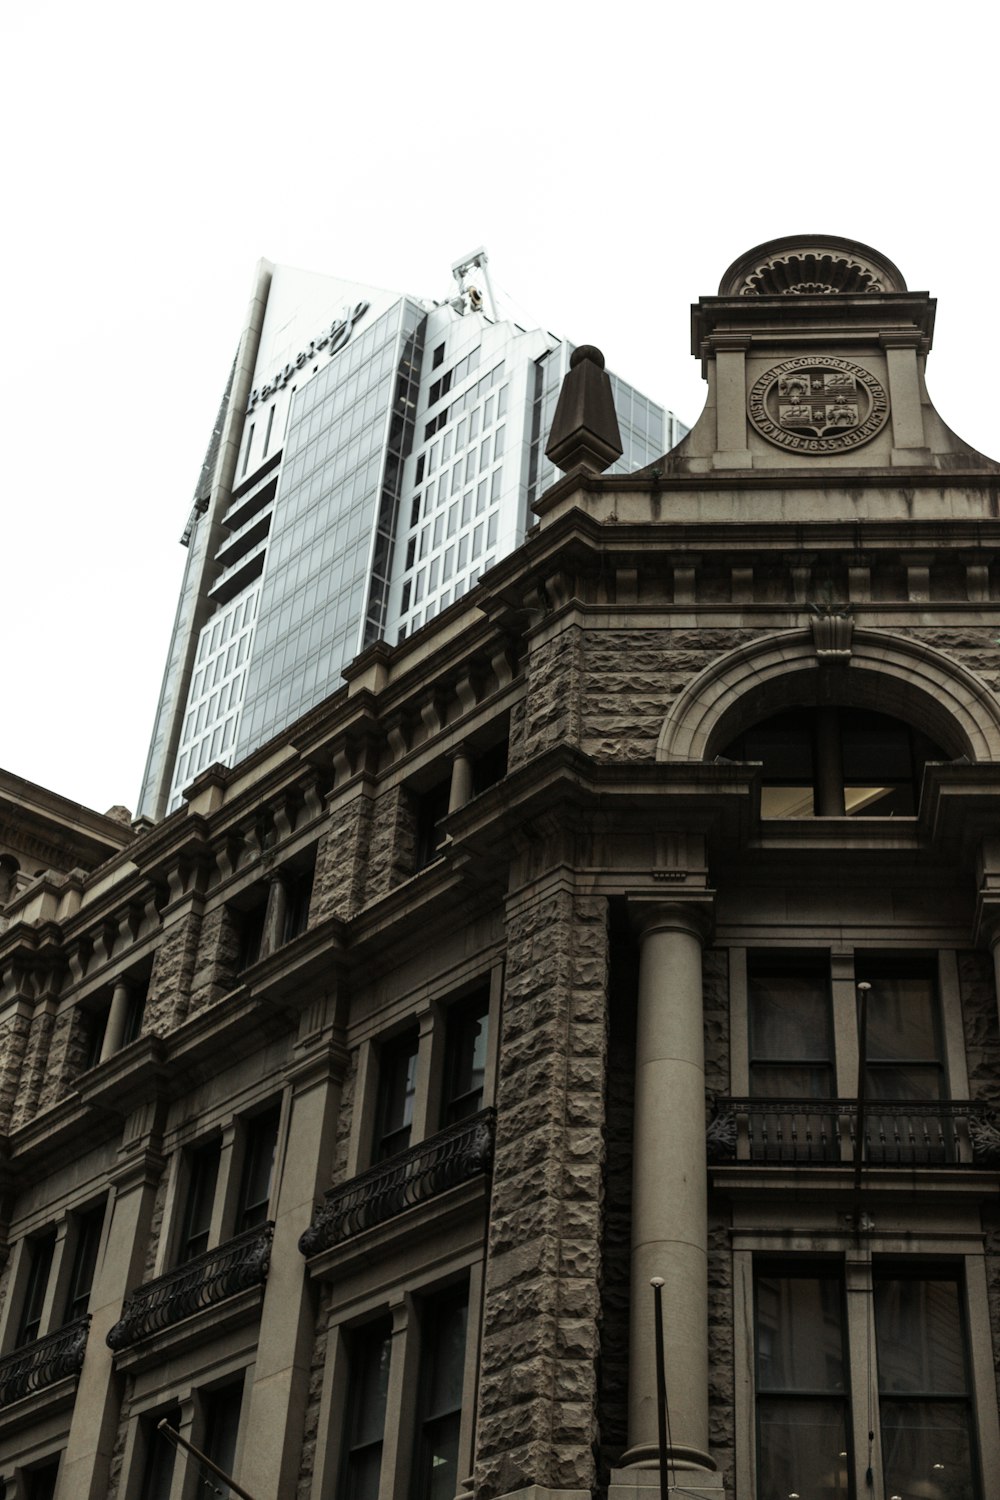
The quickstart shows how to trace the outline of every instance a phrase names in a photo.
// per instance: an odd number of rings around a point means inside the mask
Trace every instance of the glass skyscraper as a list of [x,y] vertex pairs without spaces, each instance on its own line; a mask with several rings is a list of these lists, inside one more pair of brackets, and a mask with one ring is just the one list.
[[[394,644],[462,596],[493,563],[519,545],[531,520],[530,503],[558,477],[543,455],[554,404],[573,346],[546,332],[488,316],[479,290],[463,283],[453,300],[437,303],[262,262],[240,345],[205,459],[184,537],[187,562],[140,800],[140,814],[156,819],[180,806],[183,790],[209,764],[241,760],[341,686],[341,672],[360,650],[381,637]],[[624,451],[611,472],[633,472],[673,447],[687,430],[672,414],[612,375]]]

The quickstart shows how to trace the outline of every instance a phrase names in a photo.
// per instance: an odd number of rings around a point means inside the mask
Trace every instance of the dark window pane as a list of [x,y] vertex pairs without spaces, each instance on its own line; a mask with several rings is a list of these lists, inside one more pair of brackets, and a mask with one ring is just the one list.
[[179,1262],[190,1260],[207,1249],[212,1215],[220,1156],[220,1144],[217,1140],[191,1153],[189,1183],[181,1239]]
[[343,1494],[346,1500],[377,1500],[379,1486],[391,1349],[391,1327],[381,1322],[356,1333],[351,1352],[346,1432]]
[[765,1398],[758,1403],[759,1479],[758,1494],[762,1497],[784,1497],[794,1494],[810,1500],[845,1500],[851,1492],[848,1479],[848,1453],[844,1401],[814,1401]]
[[246,1150],[241,1188],[238,1232],[250,1229],[266,1222],[271,1189],[279,1119],[278,1110],[273,1110],[250,1121],[247,1129]]
[[286,913],[282,940],[286,943],[306,930],[314,878],[314,867],[311,863],[308,868],[286,876]]
[[795,1495],[843,1500],[852,1493],[847,1470],[847,1456],[850,1449],[846,1393],[847,1369],[844,1347],[843,1285],[840,1277],[832,1275],[789,1276],[777,1268],[758,1271],[756,1282],[756,1339],[758,1462],[758,1495],[769,1498]]
[[916,1394],[959,1395],[967,1392],[964,1344],[958,1282],[952,1279],[878,1278],[875,1288],[875,1312],[880,1392],[898,1394],[908,1392]]
[[[243,1393],[243,1378],[237,1382],[210,1393],[206,1399],[205,1454],[227,1474],[235,1478],[234,1469]],[[214,1487],[213,1493],[229,1498],[233,1493],[229,1487],[213,1476],[211,1482]]]
[[859,964],[859,970],[872,986],[867,1000],[867,1054],[869,1062],[892,1061],[939,1062],[941,1056],[936,988],[931,974],[893,974],[877,968],[868,972]]
[[880,1408],[885,1495],[916,1496],[923,1500],[973,1500],[980,1494],[975,1472],[969,1410],[965,1404],[923,1401],[902,1403],[883,1401]]
[[55,1234],[53,1230],[32,1242],[29,1249],[30,1265],[18,1336],[18,1345],[28,1343],[37,1338],[50,1271],[55,1242]]
[[25,1476],[27,1500],[54,1500],[59,1470],[59,1457],[32,1470]]
[[751,1055],[753,1059],[828,1062],[831,1056],[829,987],[825,973],[805,968],[770,969],[752,965],[749,977]]
[[453,1007],[448,1017],[445,1077],[446,1081],[441,1124],[447,1125],[476,1113],[482,1108],[488,1033],[489,993],[484,991],[471,1000]]
[[77,1219],[76,1242],[64,1320],[69,1322],[87,1313],[106,1208],[102,1204]]
[[758,1391],[817,1392],[841,1392],[845,1387],[841,1293],[841,1282],[835,1277],[793,1277],[760,1274],[757,1281],[757,1319]]
[[414,1500],[452,1500],[458,1488],[458,1455],[466,1341],[467,1297],[464,1290],[459,1296],[451,1293],[426,1303],[422,1320],[421,1385],[422,1398],[419,1441],[414,1476]]
[[394,1042],[385,1044],[380,1052],[379,1101],[374,1159],[381,1160],[406,1149],[409,1144],[415,1087],[418,1035],[414,1032]]
[[[168,1438],[156,1428],[160,1417],[154,1417],[145,1421],[146,1458],[142,1494],[143,1500],[170,1500],[176,1450]],[[180,1411],[175,1409],[162,1414],[170,1427],[175,1431],[179,1429]]]

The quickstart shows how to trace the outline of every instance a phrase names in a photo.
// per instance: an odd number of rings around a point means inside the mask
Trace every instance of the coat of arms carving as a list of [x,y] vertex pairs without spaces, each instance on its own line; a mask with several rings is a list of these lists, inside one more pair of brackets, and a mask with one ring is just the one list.
[[765,439],[787,450],[807,454],[840,452],[864,444],[880,431],[889,416],[888,396],[882,385],[865,368],[839,358],[800,357],[782,362],[765,373],[754,384],[748,397],[748,412],[752,425]]

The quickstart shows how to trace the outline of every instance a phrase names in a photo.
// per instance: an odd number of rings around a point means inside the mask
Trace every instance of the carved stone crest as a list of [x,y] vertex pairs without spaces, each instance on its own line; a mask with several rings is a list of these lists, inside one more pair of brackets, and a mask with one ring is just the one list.
[[870,440],[882,429],[889,415],[888,395],[882,385],[865,368],[834,356],[818,358],[808,356],[787,360],[765,372],[754,384],[748,397],[748,414],[753,427],[770,442],[787,450],[807,454],[839,453],[856,447]]

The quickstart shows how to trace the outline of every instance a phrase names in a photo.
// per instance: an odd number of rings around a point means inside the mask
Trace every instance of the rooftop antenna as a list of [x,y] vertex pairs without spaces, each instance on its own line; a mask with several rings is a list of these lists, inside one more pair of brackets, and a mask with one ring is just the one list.
[[[468,308],[474,311],[483,311],[495,322],[499,321],[498,314],[488,270],[488,257],[485,247],[480,247],[452,265],[452,274],[459,286],[459,293],[452,303],[462,313]],[[474,279],[468,274],[474,271],[479,273]]]

